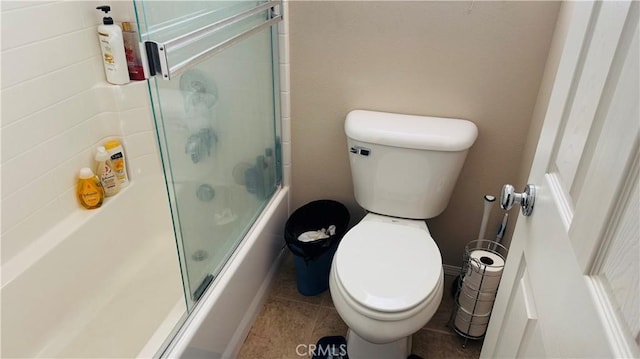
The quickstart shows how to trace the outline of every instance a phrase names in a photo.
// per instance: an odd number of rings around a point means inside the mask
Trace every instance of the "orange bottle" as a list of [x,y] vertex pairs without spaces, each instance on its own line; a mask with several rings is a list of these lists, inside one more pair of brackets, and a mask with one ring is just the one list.
[[94,209],[100,207],[105,199],[104,191],[97,176],[93,172],[90,168],[85,167],[81,169],[78,176],[77,189],[77,196],[80,203],[85,209]]

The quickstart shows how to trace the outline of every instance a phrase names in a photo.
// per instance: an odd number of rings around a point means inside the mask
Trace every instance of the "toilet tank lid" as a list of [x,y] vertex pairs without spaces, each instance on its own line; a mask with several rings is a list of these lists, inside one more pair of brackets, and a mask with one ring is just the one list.
[[348,113],[345,123],[345,132],[348,137],[358,141],[389,146],[423,150],[450,151],[463,151],[471,147],[477,138],[478,131],[476,125],[468,120],[437,117],[398,114],[363,110],[353,110]]

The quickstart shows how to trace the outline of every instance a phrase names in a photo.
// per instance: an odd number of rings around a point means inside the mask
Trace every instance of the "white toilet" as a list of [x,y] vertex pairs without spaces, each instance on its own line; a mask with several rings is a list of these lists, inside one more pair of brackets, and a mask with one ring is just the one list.
[[429,321],[441,302],[443,290],[443,274],[441,254],[423,219],[438,216],[446,207],[468,151],[477,136],[477,128],[471,121],[355,110],[347,115],[345,126],[356,202],[369,212],[359,223],[345,234],[333,259],[330,277],[330,292],[337,311],[348,327],[347,349],[350,359],[371,358],[407,358],[411,350],[411,336]]

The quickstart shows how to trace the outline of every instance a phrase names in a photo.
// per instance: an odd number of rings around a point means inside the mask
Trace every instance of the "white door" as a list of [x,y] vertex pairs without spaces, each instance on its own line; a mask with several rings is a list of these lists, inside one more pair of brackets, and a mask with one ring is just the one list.
[[639,180],[640,96],[639,91],[640,67],[638,30],[639,2],[565,2],[559,16],[569,26],[561,29],[566,35],[529,180],[537,189],[533,213],[528,218],[520,214],[482,351],[482,358],[584,358],[640,357],[640,289]]

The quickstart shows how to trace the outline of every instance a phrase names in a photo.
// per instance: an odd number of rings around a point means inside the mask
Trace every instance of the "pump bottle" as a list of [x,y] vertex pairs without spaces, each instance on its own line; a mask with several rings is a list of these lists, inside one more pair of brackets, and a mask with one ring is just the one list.
[[[127,64],[123,40],[122,31],[119,26],[115,25],[111,17],[105,16],[103,19],[103,24],[98,27],[98,34],[102,55],[103,64],[107,81],[112,84],[121,85],[128,83],[130,81]],[[107,14],[112,9],[107,5],[99,6],[96,9],[103,11]]]

